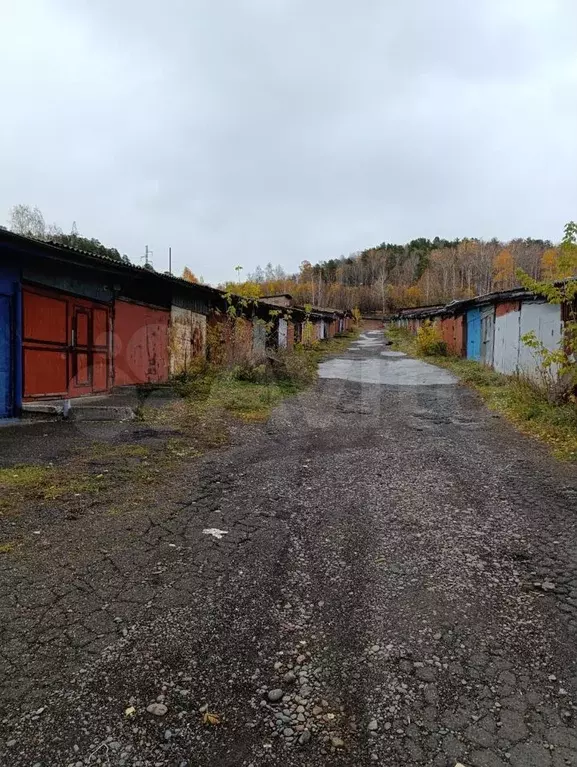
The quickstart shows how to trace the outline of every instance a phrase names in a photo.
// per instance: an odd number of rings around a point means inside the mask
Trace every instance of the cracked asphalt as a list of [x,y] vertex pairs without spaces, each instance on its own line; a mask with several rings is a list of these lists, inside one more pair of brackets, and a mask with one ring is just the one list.
[[488,411],[474,393],[428,366],[388,353],[381,333],[366,333],[338,360],[324,362],[317,386],[279,406],[266,426],[238,428],[233,445],[190,462],[165,486],[152,489],[140,507],[121,515],[81,514],[74,519],[49,516],[49,546],[36,545],[0,559],[1,764],[11,767],[81,767],[85,765],[199,767],[418,765],[481,767],[565,767],[577,765],[576,699],[577,695],[577,470],[550,457],[546,450]]

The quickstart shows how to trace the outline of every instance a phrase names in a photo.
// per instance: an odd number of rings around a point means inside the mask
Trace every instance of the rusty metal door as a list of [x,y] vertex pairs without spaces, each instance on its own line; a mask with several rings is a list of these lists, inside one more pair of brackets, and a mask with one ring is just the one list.
[[484,307],[481,311],[481,359],[482,363],[488,366],[493,366],[494,344],[494,308],[492,305],[488,307]]

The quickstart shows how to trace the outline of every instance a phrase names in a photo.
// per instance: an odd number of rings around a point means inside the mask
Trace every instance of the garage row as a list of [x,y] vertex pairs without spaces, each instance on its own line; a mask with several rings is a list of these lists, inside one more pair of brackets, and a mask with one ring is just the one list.
[[453,302],[449,305],[403,309],[388,321],[415,334],[424,321],[436,324],[450,354],[481,362],[503,374],[521,374],[533,377],[540,376],[540,361],[533,351],[522,339],[526,334],[533,333],[537,341],[550,351],[558,350],[562,342],[564,322],[572,312],[571,307],[551,303],[523,288],[517,288]]
[[[18,415],[23,403],[39,399],[70,398],[107,393],[114,387],[162,383],[189,368],[193,359],[207,353],[207,327],[227,316],[227,294],[208,286],[191,283],[141,267],[58,245],[41,242],[0,229],[0,418]],[[277,345],[288,346],[295,338],[294,320],[299,318],[300,309],[257,302],[250,312],[262,324],[272,315],[277,327],[272,335]],[[350,322],[343,314],[315,309],[314,318],[318,326],[318,338],[329,337]],[[255,331],[250,333],[248,355],[253,354],[253,341],[262,336]]]

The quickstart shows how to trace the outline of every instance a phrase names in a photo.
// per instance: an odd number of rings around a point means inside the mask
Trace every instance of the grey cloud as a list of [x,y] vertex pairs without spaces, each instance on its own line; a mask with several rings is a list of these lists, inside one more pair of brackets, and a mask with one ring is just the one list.
[[[76,218],[81,229],[137,257],[147,243],[155,250],[158,268],[170,243],[179,269],[186,263],[212,281],[233,277],[234,264],[243,263],[246,270],[272,259],[294,270],[300,261],[328,258],[386,240],[401,241],[418,236],[559,236],[564,221],[576,216],[577,110],[570,96],[577,84],[577,55],[573,43],[577,11],[572,0],[487,0],[481,4],[450,0],[385,3],[375,0],[232,0],[185,2],[54,0],[50,8],[39,2],[36,24],[15,11],[8,26],[28,25],[24,46],[14,33],[0,55],[0,82],[11,101],[1,152],[4,183],[0,191],[0,210],[21,201],[40,205],[48,217],[64,225]],[[18,64],[8,76],[5,65],[16,58]]]

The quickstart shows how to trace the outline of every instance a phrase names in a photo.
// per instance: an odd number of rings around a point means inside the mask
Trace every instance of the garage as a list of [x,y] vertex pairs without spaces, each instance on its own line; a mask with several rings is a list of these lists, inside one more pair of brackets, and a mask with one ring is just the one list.
[[116,386],[166,382],[169,377],[169,342],[170,310],[155,307],[125,300],[117,300],[115,304],[114,331],[114,350],[115,382]]
[[110,355],[110,311],[107,305],[66,294],[26,285],[22,291],[23,317],[22,344],[23,348],[23,392],[25,400],[55,397],[76,397],[102,393],[109,390],[111,382]]

